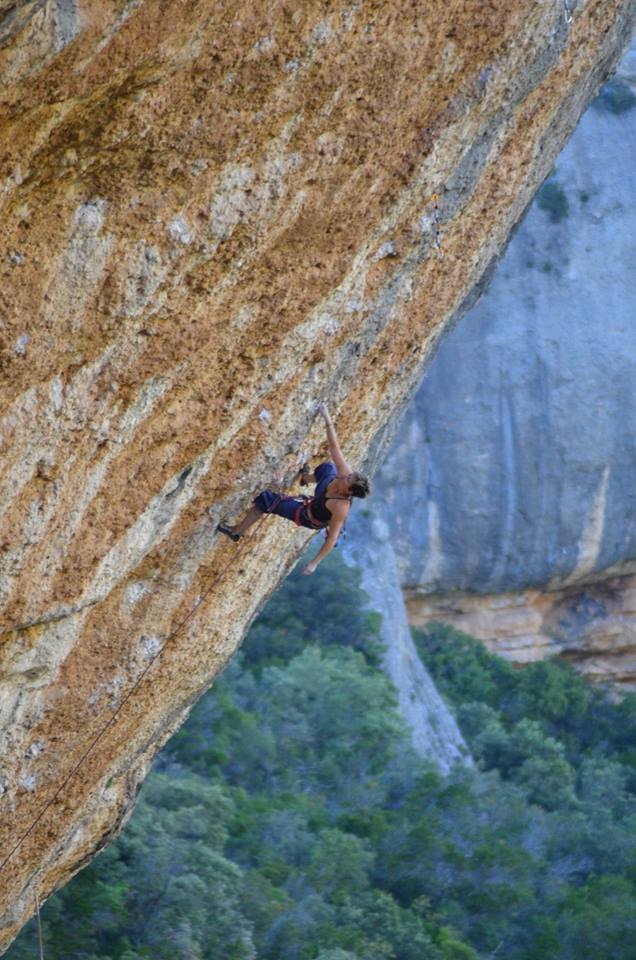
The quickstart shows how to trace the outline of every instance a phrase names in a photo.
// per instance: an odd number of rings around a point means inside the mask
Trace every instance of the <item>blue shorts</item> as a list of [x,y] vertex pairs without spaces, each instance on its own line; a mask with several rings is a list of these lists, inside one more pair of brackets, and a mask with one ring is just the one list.
[[278,494],[270,490],[264,490],[253,501],[255,506],[264,513],[271,513],[289,520],[295,521],[296,512],[305,505],[305,501],[301,498],[296,498],[289,496]]

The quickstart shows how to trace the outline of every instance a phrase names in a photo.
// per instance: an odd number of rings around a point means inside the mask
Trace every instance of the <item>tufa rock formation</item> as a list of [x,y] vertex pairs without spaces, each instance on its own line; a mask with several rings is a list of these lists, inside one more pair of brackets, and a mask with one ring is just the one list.
[[[371,472],[378,464],[395,420],[416,386],[435,340],[472,297],[600,82],[610,73],[634,26],[635,0],[489,0],[483,3],[223,2],[204,0],[4,0],[0,4],[2,276],[0,318],[3,339],[0,434],[1,656],[0,943],[5,946],[40,901],[105,845],[124,819],[152,757],[235,650],[249,622],[305,542],[305,536],[281,521],[263,524],[241,548],[213,536],[219,518],[236,515],[279,466],[288,484],[302,459],[325,452],[313,413],[316,399],[330,398],[348,457]],[[439,225],[444,256],[435,249]]]
[[400,586],[395,552],[391,540],[391,523],[378,512],[373,514],[365,509],[350,517],[347,523],[347,534],[342,545],[342,555],[346,563],[357,568],[361,574],[361,584],[368,597],[368,608],[382,615],[380,640],[385,649],[382,666],[396,689],[398,710],[410,731],[413,748],[419,756],[434,762],[443,773],[448,773],[456,763],[472,766],[472,758],[451,710],[441,696],[418,654],[412,638],[406,606]]
[[435,619],[449,622],[484,640],[491,648],[520,663],[556,654],[569,659],[591,679],[636,688],[636,530],[631,520],[636,512],[636,397],[634,379],[636,289],[632,273],[636,252],[636,172],[632,160],[636,145],[636,46],[623,60],[616,75],[586,113],[512,241],[486,294],[468,316],[442,341],[382,472],[382,498],[391,503],[393,540],[412,622],[421,625]]

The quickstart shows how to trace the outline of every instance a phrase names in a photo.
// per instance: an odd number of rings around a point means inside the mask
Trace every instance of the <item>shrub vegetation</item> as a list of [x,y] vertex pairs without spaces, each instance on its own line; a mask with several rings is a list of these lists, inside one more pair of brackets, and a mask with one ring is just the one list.
[[541,186],[537,194],[537,202],[540,209],[547,213],[551,223],[556,224],[566,219],[569,214],[569,202],[566,193],[553,175]]
[[599,110],[609,112],[615,115],[620,115],[632,109],[636,106],[636,96],[629,82],[621,78],[614,78],[604,85],[599,94],[593,102],[592,106]]

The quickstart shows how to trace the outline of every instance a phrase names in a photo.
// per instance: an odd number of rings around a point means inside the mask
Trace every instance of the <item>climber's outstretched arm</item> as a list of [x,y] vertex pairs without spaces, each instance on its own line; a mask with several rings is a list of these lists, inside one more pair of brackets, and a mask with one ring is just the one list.
[[331,457],[336,467],[339,476],[347,476],[353,472],[351,468],[344,458],[341,452],[335,428],[326,405],[327,404],[321,403],[319,408],[319,412],[324,418],[326,427],[328,444]]
[[336,544],[345,519],[347,511],[343,509],[342,513],[334,511],[334,516],[332,521],[329,526],[328,534],[325,542],[318,553],[311,562],[305,565],[302,572],[305,576],[313,573],[320,561],[332,551]]

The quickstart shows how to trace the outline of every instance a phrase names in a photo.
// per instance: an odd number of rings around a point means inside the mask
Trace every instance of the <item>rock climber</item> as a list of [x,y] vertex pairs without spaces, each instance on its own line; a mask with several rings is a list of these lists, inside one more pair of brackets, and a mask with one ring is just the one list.
[[264,490],[254,499],[252,508],[241,521],[232,526],[221,523],[216,528],[236,542],[263,514],[272,513],[310,529],[326,529],[326,540],[318,553],[303,569],[303,574],[308,575],[313,573],[320,562],[335,546],[348,514],[353,497],[364,498],[370,494],[369,480],[360,473],[353,471],[342,455],[335,428],[326,405],[322,403],[318,410],[325,421],[329,451],[332,459],[320,464],[313,473],[307,463],[302,467],[300,484],[316,483],[314,497],[295,497],[278,494],[270,490]]

